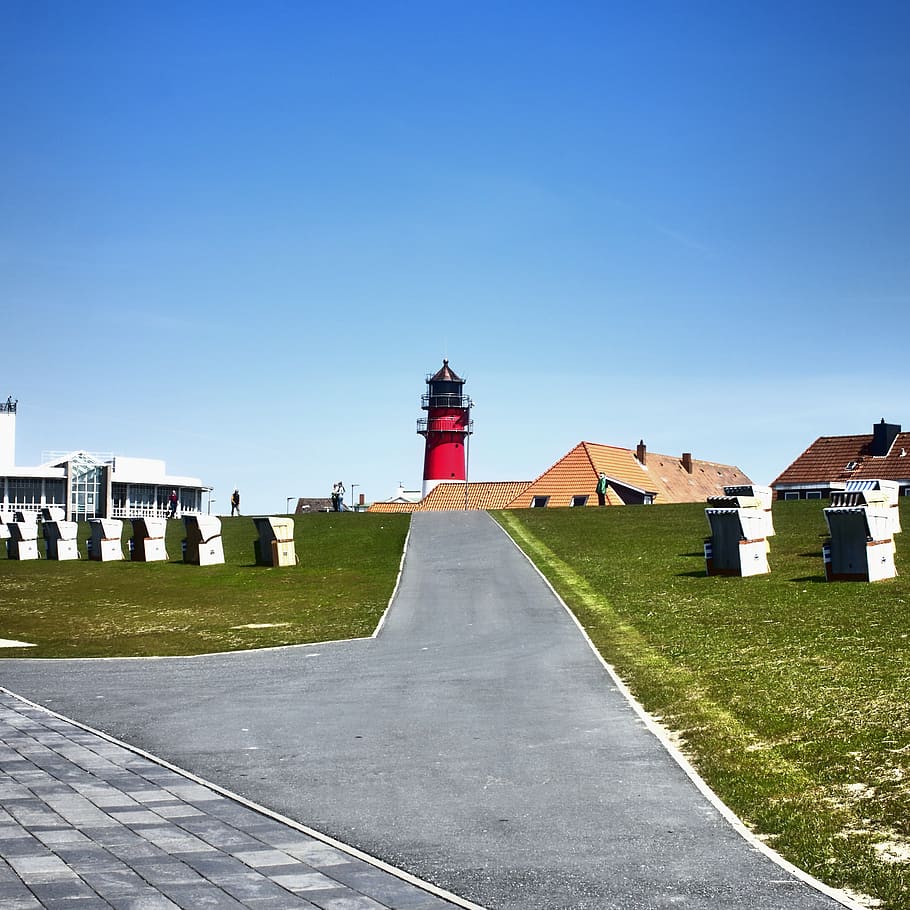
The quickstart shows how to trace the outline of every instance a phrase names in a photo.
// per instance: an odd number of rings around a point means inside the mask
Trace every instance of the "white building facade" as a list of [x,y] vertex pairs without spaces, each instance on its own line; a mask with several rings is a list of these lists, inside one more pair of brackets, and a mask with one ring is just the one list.
[[174,490],[178,497],[178,514],[202,514],[211,489],[195,477],[168,475],[164,460],[122,457],[79,450],[65,453],[47,453],[37,467],[20,467],[15,465],[15,425],[18,403],[9,398],[0,404],[0,511],[5,513],[24,512],[39,512],[42,508],[54,506],[65,508],[67,520],[76,521],[97,518],[166,517],[169,512],[169,497]]

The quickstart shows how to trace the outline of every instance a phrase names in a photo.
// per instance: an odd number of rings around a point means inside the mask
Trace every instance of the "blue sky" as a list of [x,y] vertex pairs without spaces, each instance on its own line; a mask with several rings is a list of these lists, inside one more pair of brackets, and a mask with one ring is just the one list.
[[326,496],[337,478],[375,500],[421,484],[423,441],[414,430],[425,379],[447,356],[476,402],[470,477],[479,480],[534,479],[580,440],[675,453],[740,465],[757,482],[769,482],[817,436],[865,432],[882,417],[909,427],[906,328],[910,299],[910,5],[904,2],[742,3],[256,2],[55,2],[0,0],[0,285],[3,362],[0,397],[18,397],[17,463],[36,464],[43,451],[78,448],[166,460],[170,473],[196,475],[213,486],[217,512],[237,484],[248,512],[279,512],[290,496]]

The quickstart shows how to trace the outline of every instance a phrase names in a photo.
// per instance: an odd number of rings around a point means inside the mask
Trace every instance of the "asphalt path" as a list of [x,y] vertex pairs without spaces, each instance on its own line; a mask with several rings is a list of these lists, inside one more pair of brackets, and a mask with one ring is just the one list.
[[841,905],[788,873],[740,836],[689,778],[624,697],[556,596],[502,530],[484,512],[414,514],[402,581],[383,628],[374,639],[194,658],[85,661],[0,660],[0,685],[115,737],[492,910],[654,910],[666,907],[765,910],[820,910]]

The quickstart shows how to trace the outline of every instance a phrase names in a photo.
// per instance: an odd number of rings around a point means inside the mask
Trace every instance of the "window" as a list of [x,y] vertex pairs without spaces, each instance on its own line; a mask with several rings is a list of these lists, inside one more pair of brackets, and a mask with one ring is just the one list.
[[587,495],[577,495],[572,497],[571,506],[574,507],[581,507],[586,506],[589,496]]
[[821,499],[822,495],[821,491],[815,490],[811,490],[806,492],[806,499]]
[[530,507],[533,508],[544,508],[548,506],[549,496],[533,496]]
[[801,497],[798,492],[789,492],[784,492],[784,500],[797,500]]
[[859,463],[855,461],[849,461],[845,467],[845,471],[854,471],[859,467]]
[[71,490],[71,499],[70,504],[72,520],[85,520],[98,517],[99,513],[103,518],[103,467],[90,456],[82,453],[74,456],[69,463]]

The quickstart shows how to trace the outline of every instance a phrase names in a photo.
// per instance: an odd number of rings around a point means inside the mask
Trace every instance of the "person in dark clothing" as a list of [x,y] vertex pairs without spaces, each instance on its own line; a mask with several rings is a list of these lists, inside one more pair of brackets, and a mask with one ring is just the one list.
[[231,516],[235,516],[235,510],[237,516],[240,516],[240,497],[239,490],[235,489],[231,496]]

